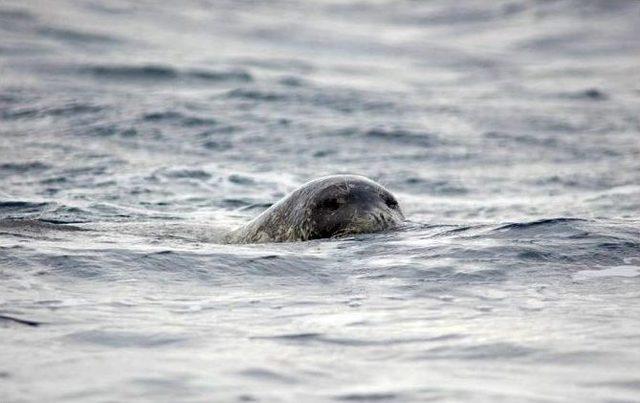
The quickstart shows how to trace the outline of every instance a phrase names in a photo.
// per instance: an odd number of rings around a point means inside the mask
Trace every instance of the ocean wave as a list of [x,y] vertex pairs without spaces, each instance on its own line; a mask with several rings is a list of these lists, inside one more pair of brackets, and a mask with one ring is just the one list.
[[253,81],[252,75],[247,71],[240,69],[214,70],[212,69],[180,69],[168,65],[156,64],[148,64],[146,65],[108,65],[82,66],[76,69],[82,73],[86,73],[102,79],[129,81],[135,82],[141,80],[144,82],[156,82],[179,80],[191,80],[205,82],[249,82]]

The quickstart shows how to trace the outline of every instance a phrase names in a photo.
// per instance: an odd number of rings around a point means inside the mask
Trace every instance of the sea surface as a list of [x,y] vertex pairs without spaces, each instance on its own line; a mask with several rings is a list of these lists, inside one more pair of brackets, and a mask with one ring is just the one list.
[[[0,402],[461,402],[640,402],[640,1],[283,1],[196,1],[0,0]],[[311,178],[338,173],[362,174],[380,182],[396,195],[408,221],[399,230],[344,238],[261,245],[224,245],[220,238]]]

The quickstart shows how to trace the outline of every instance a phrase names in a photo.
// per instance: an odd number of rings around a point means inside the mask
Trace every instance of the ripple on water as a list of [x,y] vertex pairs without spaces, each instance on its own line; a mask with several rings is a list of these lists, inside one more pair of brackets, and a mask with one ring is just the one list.
[[250,368],[240,371],[238,374],[244,377],[252,378],[257,380],[280,383],[281,384],[287,384],[289,385],[299,383],[299,380],[295,377],[290,376],[279,373],[272,370],[267,369],[263,368]]
[[34,161],[30,162],[1,163],[0,164],[0,174],[24,174],[34,172],[38,172],[45,171],[51,168],[51,165],[38,161]]
[[107,65],[81,66],[76,69],[82,73],[85,73],[101,79],[113,80],[130,82],[141,81],[147,83],[154,82],[165,82],[179,80],[186,81],[215,83],[236,82],[249,82],[253,81],[252,75],[247,71],[237,68],[216,70],[214,69],[181,69],[162,64],[130,65],[125,64],[123,65]]
[[334,396],[334,400],[342,401],[355,402],[364,402],[387,401],[401,401],[403,395],[399,394],[386,392],[363,392],[361,393],[350,393],[342,394]]
[[453,346],[439,347],[434,348],[418,353],[414,358],[418,360],[488,360],[493,361],[517,359],[527,356],[533,355],[539,352],[539,350],[511,343],[505,343],[499,342],[497,343],[489,343],[466,346],[457,344]]
[[16,200],[6,200],[4,201],[0,201],[0,216],[6,217],[19,216],[23,216],[36,213],[41,213],[58,205],[53,202],[35,202]]
[[176,111],[170,111],[158,112],[153,112],[147,113],[142,116],[142,120],[146,122],[169,124],[174,124],[178,126],[187,127],[208,126],[212,126],[217,124],[216,120],[211,118],[207,118],[189,115]]
[[173,346],[186,343],[189,337],[176,334],[155,332],[151,333],[142,332],[99,330],[88,330],[86,331],[74,332],[63,337],[64,340],[71,341],[75,343],[89,344],[117,348],[159,348],[167,346]]
[[43,36],[72,44],[105,44],[110,45],[122,43],[122,41],[113,35],[100,34],[93,32],[86,32],[65,28],[49,26],[38,29],[38,33]]

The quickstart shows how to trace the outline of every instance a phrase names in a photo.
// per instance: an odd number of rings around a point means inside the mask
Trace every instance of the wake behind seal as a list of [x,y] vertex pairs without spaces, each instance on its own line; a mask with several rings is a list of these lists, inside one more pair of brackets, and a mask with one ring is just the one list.
[[253,220],[228,234],[224,239],[226,243],[236,243],[240,244],[253,243],[304,241],[315,239],[336,237],[354,234],[378,232],[394,228],[404,220],[404,216],[395,197],[381,185],[365,177],[356,175],[332,175],[313,180],[303,185],[263,212]]

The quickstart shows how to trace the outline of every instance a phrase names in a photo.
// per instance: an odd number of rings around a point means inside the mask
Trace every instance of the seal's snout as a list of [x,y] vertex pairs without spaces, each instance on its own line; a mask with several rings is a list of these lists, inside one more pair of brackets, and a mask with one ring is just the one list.
[[376,232],[391,229],[396,227],[404,220],[404,216],[397,202],[390,206],[386,201],[382,201],[374,205],[368,206],[363,217],[366,224],[362,223],[359,225],[365,230],[357,232]]
[[359,203],[363,211],[367,213],[371,218],[383,227],[390,227],[404,220],[404,216],[397,200],[392,194],[386,191],[382,192],[379,190],[376,192],[371,192],[365,197],[363,202]]
[[[330,189],[326,189],[325,196],[334,202],[328,203],[334,208],[328,215],[326,210],[315,211],[315,221],[322,233],[321,237],[339,237],[353,234],[379,232],[395,228],[405,219],[396,198],[390,192],[374,182],[366,181],[355,181],[343,187],[334,187]],[[327,206],[326,202],[321,206]]]

